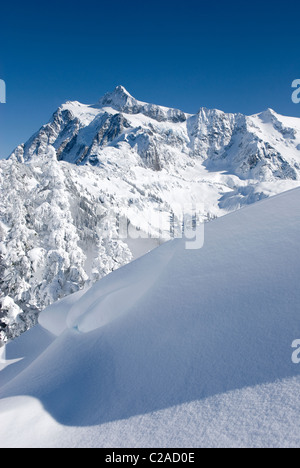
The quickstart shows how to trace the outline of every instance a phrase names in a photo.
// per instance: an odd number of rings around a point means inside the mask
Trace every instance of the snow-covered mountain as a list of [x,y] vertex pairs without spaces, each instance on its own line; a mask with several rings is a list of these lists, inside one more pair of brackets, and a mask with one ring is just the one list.
[[85,287],[155,246],[155,241],[141,243],[121,240],[118,235],[116,220],[120,215],[126,217],[131,225],[158,238],[162,238],[162,231],[155,216],[160,211],[172,214],[178,212],[178,207],[189,204],[201,206],[200,219],[204,221],[217,217],[264,198],[300,185],[300,119],[283,117],[271,110],[252,116],[229,114],[216,110],[201,109],[195,116],[178,110],[141,102],[132,97],[121,85],[94,105],[85,105],[78,102],[67,102],[56,111],[49,123],[45,125],[26,143],[17,147],[7,161],[0,161],[0,340],[5,341],[31,326],[42,309],[60,298]]
[[300,141],[299,131],[300,127],[299,119],[282,117],[270,109],[260,114],[249,117],[238,114],[226,114],[220,111],[201,108],[196,115],[190,115],[178,110],[141,102],[132,97],[122,86],[118,86],[112,93],[108,93],[95,105],[84,105],[78,102],[68,102],[59,108],[49,123],[41,128],[25,145],[21,145],[12,153],[11,158],[20,162],[29,162],[40,158],[48,154],[50,148],[54,148],[57,160],[70,162],[78,165],[87,163],[101,167],[109,163],[121,168],[137,165],[150,168],[157,171],[185,166],[193,158],[199,158],[209,170],[224,170],[237,175],[243,179],[267,180],[271,177],[282,179],[296,180],[300,167],[299,163]]
[[0,447],[300,447],[299,419],[300,415],[300,366],[292,363],[292,343],[300,337],[300,293],[299,286],[300,264],[300,188],[252,205],[207,224],[204,248],[197,250],[186,250],[184,240],[177,239],[163,245],[141,258],[105,277],[87,291],[80,291],[47,308],[40,316],[39,325],[6,346],[0,373]]

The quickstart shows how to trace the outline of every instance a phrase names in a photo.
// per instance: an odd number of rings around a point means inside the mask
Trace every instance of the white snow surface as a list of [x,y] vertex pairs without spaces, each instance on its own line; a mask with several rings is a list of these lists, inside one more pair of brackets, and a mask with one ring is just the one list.
[[0,377],[0,447],[300,447],[300,367],[292,363],[292,342],[300,337],[299,243],[300,235],[300,189],[295,189],[225,216],[205,225],[205,246],[199,250],[185,250],[184,239],[169,242],[107,276],[88,289],[67,297],[41,313],[38,325],[5,347],[2,358]]

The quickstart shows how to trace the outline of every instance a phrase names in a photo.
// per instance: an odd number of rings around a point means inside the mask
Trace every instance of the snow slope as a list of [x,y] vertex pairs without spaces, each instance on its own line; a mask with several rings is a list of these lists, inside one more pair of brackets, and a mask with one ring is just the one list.
[[[0,161],[0,344],[18,335],[35,324],[39,312],[59,299],[88,286],[161,242],[162,234],[154,217],[161,210],[170,215],[192,203],[200,207],[201,220],[210,220],[272,195],[300,186],[300,119],[284,117],[271,110],[252,116],[233,114],[202,108],[194,116],[179,110],[142,102],[132,97],[124,87],[118,86],[113,92],[108,93],[95,104],[87,105],[76,101],[63,103],[46,124],[24,144],[18,146],[7,161]],[[158,242],[125,242],[119,237],[112,220],[125,215],[132,226],[150,234]]]
[[6,346],[6,358],[2,362],[0,396],[0,446],[69,447],[199,447],[283,447],[300,446],[299,416],[300,367],[292,363],[292,342],[300,336],[299,248],[300,230],[300,190],[296,189],[266,200],[206,224],[204,248],[197,250],[185,250],[185,240],[174,240],[163,245],[147,255],[112,273],[86,291],[80,291],[48,308],[40,316],[40,324]]

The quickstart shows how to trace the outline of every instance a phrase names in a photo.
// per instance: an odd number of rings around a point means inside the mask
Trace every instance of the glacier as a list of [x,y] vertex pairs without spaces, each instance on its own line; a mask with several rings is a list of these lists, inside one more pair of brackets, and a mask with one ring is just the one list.
[[[162,211],[172,213],[185,204],[201,206],[201,222],[205,222],[300,185],[300,119],[282,116],[270,109],[256,115],[228,114],[221,111],[202,108],[194,116],[179,110],[142,102],[132,97],[124,87],[118,85],[113,92],[107,94],[94,104],[88,105],[77,102],[67,102],[58,108],[49,122],[45,125],[24,144],[18,146],[6,161],[0,161],[0,344],[15,337],[35,324],[40,313],[44,308],[70,294],[86,289],[103,277],[147,252],[163,242],[163,234],[151,213]],[[131,226],[151,234],[151,239],[143,242],[118,238],[115,218],[125,214]]]

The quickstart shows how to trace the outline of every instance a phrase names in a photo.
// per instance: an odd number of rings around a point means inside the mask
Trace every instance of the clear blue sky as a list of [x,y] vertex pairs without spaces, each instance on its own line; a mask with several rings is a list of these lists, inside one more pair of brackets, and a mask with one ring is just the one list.
[[300,1],[254,0],[249,2],[188,0],[178,2],[166,0],[136,1],[103,0],[34,2],[30,1],[1,2],[0,53],[0,78],[7,82],[7,104],[0,104],[0,157],[7,156],[17,144],[25,141],[48,120],[59,105],[66,100],[78,100],[85,103],[94,103],[106,92],[121,84],[138,99],[184,110],[193,113],[202,106],[221,109],[230,112],[255,113],[270,107],[283,114],[300,116],[300,106],[291,102],[291,82],[300,77]]

